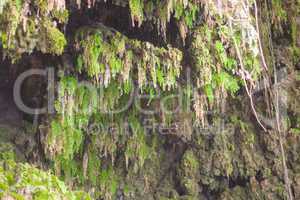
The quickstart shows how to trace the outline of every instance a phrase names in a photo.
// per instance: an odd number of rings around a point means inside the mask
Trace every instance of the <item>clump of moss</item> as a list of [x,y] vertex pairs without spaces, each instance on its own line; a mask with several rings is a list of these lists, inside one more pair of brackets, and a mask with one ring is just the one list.
[[99,179],[100,177],[100,196],[104,198],[104,199],[111,200],[117,198],[115,197],[118,187],[118,179],[116,175],[113,170],[114,169],[105,169],[103,170],[102,170]]
[[54,10],[52,13],[52,17],[55,19],[57,19],[59,23],[63,24],[67,23],[67,22],[69,18],[69,14],[68,10]]
[[144,1],[142,0],[129,0],[129,5],[131,13],[132,20],[133,26],[135,25],[135,21],[139,22],[138,23],[138,26],[142,26],[141,25],[143,21],[144,15],[143,11],[144,7]]
[[1,44],[3,49],[6,50],[8,55],[12,54],[16,47],[16,40],[15,42],[16,32],[18,27],[21,20],[21,10],[22,2],[20,1],[15,0],[10,2],[9,2],[4,5],[4,10],[5,11],[0,14],[0,34]]
[[18,60],[22,55],[24,53],[32,53],[33,49],[37,48],[43,52],[58,55],[62,54],[66,41],[63,34],[53,24],[58,23],[63,24],[67,22],[68,12],[63,5],[56,3],[58,2],[38,1],[34,1],[30,2],[18,0],[13,0],[0,5],[2,12],[0,12],[0,39],[4,54],[6,56],[10,58],[14,61]]
[[61,55],[64,51],[65,45],[66,47],[67,42],[63,33],[61,32],[48,21],[46,21],[43,26],[42,30],[43,38],[40,43],[42,45],[39,45],[40,50],[44,53],[48,53],[56,55]]
[[276,29],[281,31],[282,33],[282,24],[287,21],[288,17],[288,15],[284,7],[284,1],[280,0],[272,0],[271,2],[273,10],[272,8],[272,22]]
[[191,150],[188,150],[184,155],[182,161],[182,168],[185,169],[186,173],[189,177],[193,177],[197,172],[199,168],[198,158],[197,160],[197,158]]
[[185,191],[185,195],[188,195],[190,198],[195,199],[198,197],[199,187],[198,183],[199,175],[199,163],[198,159],[194,154],[192,150],[189,150],[184,153],[179,169],[180,179],[181,184]]
[[1,162],[3,160],[15,160],[15,155],[13,147],[10,143],[0,143],[0,158]]
[[38,200],[44,199],[63,200],[91,200],[91,197],[87,194],[81,191],[70,191],[65,184],[61,181],[55,176],[48,172],[44,172],[29,164],[17,163],[14,160],[15,156],[14,155],[12,146],[5,144],[0,144],[0,151],[1,149],[0,158],[0,199],[12,199],[25,200],[29,199]]

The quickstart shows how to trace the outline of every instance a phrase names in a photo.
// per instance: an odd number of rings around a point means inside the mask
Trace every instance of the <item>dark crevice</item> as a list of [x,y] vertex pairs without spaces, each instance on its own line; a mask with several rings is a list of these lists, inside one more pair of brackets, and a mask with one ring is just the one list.
[[250,179],[249,177],[241,177],[240,176],[233,178],[234,177],[229,177],[229,188],[233,188],[237,186],[246,187],[247,187],[248,183],[249,183]]
[[151,43],[159,47],[167,47],[168,43],[177,48],[183,47],[182,40],[179,36],[179,32],[176,24],[174,18],[168,23],[167,28],[166,41],[163,36],[158,33],[157,28],[155,24],[150,22],[145,22],[139,27],[137,26],[133,27],[130,15],[130,11],[128,7],[117,6],[113,4],[110,1],[106,3],[97,3],[94,7],[90,8],[83,7],[80,9],[76,9],[70,13],[70,17],[69,22],[66,28],[66,34],[72,37],[78,28],[85,26],[91,26],[96,25],[100,23],[108,27],[117,30],[131,39],[136,39],[142,41],[146,41]]

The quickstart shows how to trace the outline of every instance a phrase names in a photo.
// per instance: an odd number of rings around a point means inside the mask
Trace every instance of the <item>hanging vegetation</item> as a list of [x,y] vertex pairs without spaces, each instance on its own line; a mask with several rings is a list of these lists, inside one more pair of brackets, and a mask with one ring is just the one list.
[[14,0],[5,2],[1,1],[0,8],[0,27],[1,45],[4,51],[4,56],[8,56],[13,60],[18,60],[23,53],[32,53],[34,49],[40,50],[44,53],[49,53],[59,55],[63,52],[66,45],[66,40],[64,35],[57,27],[57,25],[66,23],[68,19],[68,12],[65,8],[65,2],[60,0],[56,1],[50,0],[35,1],[37,0],[28,1]]
[[[56,88],[54,104],[55,112],[34,116],[25,116],[37,124],[35,139],[37,144],[28,158],[43,164],[73,188],[83,188],[92,198],[106,200],[123,199],[287,199],[300,198],[299,161],[298,157],[300,140],[299,80],[300,42],[299,37],[300,23],[299,19],[300,1],[268,0],[264,1],[248,0],[127,0],[70,0],[0,0],[0,50],[7,62],[20,62],[19,67],[36,52],[43,56],[40,63],[58,71],[54,76],[54,84],[43,89]],[[91,199],[84,192],[69,192],[64,184],[54,176],[36,169],[30,165],[16,163],[10,158],[0,162],[0,197],[8,199],[75,199]],[[43,94],[39,106],[53,103]],[[288,91],[284,98],[278,89]],[[286,73],[288,77],[284,83],[280,82]],[[19,175],[16,171],[20,171],[21,180],[17,180]],[[29,192],[28,185],[35,190]],[[0,158],[8,155],[0,153]]]
[[75,44],[81,54],[77,58],[77,68],[79,72],[87,72],[88,76],[98,84],[103,85],[107,87],[112,80],[120,81],[121,85],[126,85],[131,84],[135,76],[136,70],[139,88],[142,90],[146,87],[159,87],[163,90],[170,90],[176,87],[176,79],[179,78],[181,69],[182,53],[177,49],[170,47],[167,49],[156,47],[149,43],[130,39],[118,32],[112,32],[106,27],[101,27],[97,28],[84,28],[78,31]]

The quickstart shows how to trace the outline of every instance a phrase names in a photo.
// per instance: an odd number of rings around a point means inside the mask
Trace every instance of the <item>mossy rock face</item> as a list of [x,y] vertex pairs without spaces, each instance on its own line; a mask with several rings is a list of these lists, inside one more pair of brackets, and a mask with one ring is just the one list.
[[48,0],[37,1],[33,0],[30,1],[16,0],[8,1],[1,2],[0,23],[0,36],[1,45],[4,51],[4,55],[8,57],[14,61],[19,60],[24,53],[31,53],[36,49],[46,53],[61,55],[66,45],[66,40],[64,34],[57,28],[57,23],[63,24],[67,22],[68,16],[68,11],[66,10],[64,1],[52,1],[48,2]]
[[188,151],[190,150],[186,151],[182,158],[178,172],[181,186],[184,190],[184,193],[188,195],[195,195],[195,199],[198,195],[199,191],[199,187],[198,182],[200,178],[199,169],[199,161],[192,151]]
[[38,47],[41,51],[43,53],[47,53],[55,55],[61,55],[64,51],[65,45],[66,47],[67,42],[63,33],[59,31],[56,27],[51,24],[51,21],[45,21],[43,25],[41,36],[41,39],[39,43],[39,47]]
[[15,159],[14,150],[13,146],[6,143],[1,143],[0,146],[1,153],[0,154],[0,198],[2,199],[23,200],[27,200],[31,199],[35,200],[50,199],[57,200],[55,199],[82,200],[91,200],[88,194],[80,191],[73,192],[69,190],[65,184],[57,177],[53,175],[49,172],[45,172],[29,164],[17,163],[13,160]]
[[[8,143],[0,147],[0,199],[91,199],[85,192],[72,192],[58,178],[64,179],[68,185],[82,187],[95,199],[112,200],[159,199],[163,200],[252,199],[287,199],[281,150],[274,122],[262,119],[261,115],[274,115],[272,87],[256,92],[261,79],[271,85],[276,81],[272,72],[284,68],[289,76],[287,82],[282,83],[281,89],[287,90],[285,105],[288,112],[280,112],[283,132],[283,146],[285,151],[287,168],[292,184],[295,199],[300,199],[300,149],[299,34],[299,0],[290,1],[276,0],[264,2],[242,0],[214,1],[180,0],[121,0],[103,1],[79,0],[75,1],[53,0],[0,0],[0,54],[12,61],[21,60],[22,56],[33,59],[28,69],[39,69],[50,66],[60,71],[55,75],[54,87],[58,89],[54,101],[55,113],[39,116],[37,134],[31,137],[36,146],[36,153],[41,154],[41,162],[54,171],[57,176],[40,170],[32,165],[15,162],[14,148],[9,144],[12,140],[9,127],[0,130],[0,140]],[[49,104],[46,94],[39,93],[42,83],[30,82],[23,92],[26,99],[40,98],[43,105]],[[130,106],[124,112],[110,113],[126,104],[132,96],[137,97],[144,96],[148,98]],[[22,147],[22,153],[27,155],[27,148],[31,150],[26,133],[12,141]],[[186,108],[170,114],[165,109],[175,110],[179,105]],[[154,114],[143,114],[140,109],[155,110]],[[155,125],[148,130],[145,126],[146,119]],[[183,98],[174,99],[176,95]]]

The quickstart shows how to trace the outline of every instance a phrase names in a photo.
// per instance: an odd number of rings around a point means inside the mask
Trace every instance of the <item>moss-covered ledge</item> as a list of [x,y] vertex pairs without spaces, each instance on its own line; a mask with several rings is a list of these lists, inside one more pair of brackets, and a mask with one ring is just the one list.
[[48,172],[43,171],[30,164],[19,163],[15,162],[15,156],[13,146],[8,143],[0,143],[0,199],[7,200],[91,200],[89,195],[82,191],[72,191],[57,177]]

